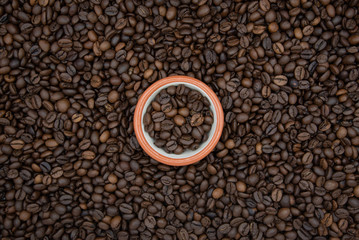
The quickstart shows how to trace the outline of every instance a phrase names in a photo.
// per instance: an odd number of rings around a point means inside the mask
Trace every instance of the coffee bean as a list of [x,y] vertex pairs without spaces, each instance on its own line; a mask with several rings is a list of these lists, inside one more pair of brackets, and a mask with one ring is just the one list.
[[168,103],[167,104],[161,105],[161,111],[165,113],[167,113],[171,111],[172,109],[172,104]]
[[214,199],[218,199],[222,197],[224,193],[223,189],[217,188],[213,191],[212,195]]
[[193,115],[190,121],[191,126],[193,127],[197,127],[201,125],[202,125],[203,121],[204,123],[204,117],[199,113],[197,113]]
[[163,176],[161,179],[162,184],[167,185],[171,185],[172,183],[172,179],[168,176]]
[[133,210],[132,206],[128,204],[124,203],[122,203],[119,208],[120,212],[124,213],[125,214],[131,214]]
[[56,102],[56,107],[58,111],[63,113],[67,111],[70,107],[70,101],[69,103],[68,99],[62,99]]
[[288,80],[286,76],[282,75],[278,75],[274,77],[273,80],[274,83],[279,86],[283,86],[287,84]]
[[150,229],[153,229],[155,227],[156,223],[156,221],[154,217],[152,216],[148,216],[144,221],[145,226]]
[[89,139],[85,139],[83,140],[79,143],[79,147],[81,150],[85,150],[89,148],[91,144],[91,141]]
[[178,146],[176,141],[170,141],[166,143],[166,147],[168,151],[174,151],[177,147]]
[[135,179],[136,177],[135,173],[133,172],[127,172],[125,175],[126,182],[127,181],[131,181]]
[[165,131],[168,131],[173,129],[174,127],[174,123],[170,120],[163,120],[165,121],[161,122],[161,129]]
[[272,47],[273,47],[274,52],[278,54],[282,54],[284,51],[284,46],[279,42],[275,42],[277,43],[274,43]]
[[248,37],[244,36],[243,35],[240,39],[240,46],[244,48],[248,48],[250,43]]
[[327,121],[322,121],[324,122],[320,123],[319,128],[320,131],[328,131],[326,130],[330,129],[331,124]]
[[182,240],[186,240],[190,239],[189,236],[188,232],[185,228],[181,228],[178,232],[177,230],[177,235],[178,239]]
[[[271,1],[142,1],[75,1],[69,4],[65,1],[16,1],[0,0],[0,133],[0,201],[6,208],[2,213],[2,235],[8,239],[27,234],[37,238],[72,239],[91,239],[107,237],[113,239],[263,239],[324,239],[353,238],[357,230],[359,189],[357,185],[358,131],[358,62],[357,1]],[[133,115],[138,99],[151,84],[162,78],[174,75],[185,75],[197,78],[212,89],[222,104],[225,120],[221,138],[214,150],[198,163],[184,167],[173,167],[157,163],[143,152],[133,131]],[[196,91],[183,85],[173,85],[161,91],[145,114],[143,122],[155,145],[174,155],[200,148],[202,142],[207,140],[214,120],[209,101]],[[196,113],[196,120],[204,120],[199,126],[191,126],[191,119]]]
[[22,149],[23,148],[25,143],[24,142],[23,140],[17,139],[19,140],[15,140],[11,141],[10,145],[13,149],[18,150]]
[[63,171],[61,167],[56,167],[51,170],[51,174],[52,178],[56,179],[61,177],[63,175]]
[[329,191],[332,191],[338,188],[338,184],[337,182],[332,180],[329,180],[324,183],[324,188]]
[[224,224],[218,227],[220,228],[218,229],[220,233],[224,234],[228,234],[231,230],[231,228],[230,224]]
[[80,120],[81,122],[83,118],[83,114],[80,113],[80,114],[75,113],[72,117],[72,121],[76,123],[80,122]]
[[160,122],[164,121],[166,117],[164,113],[162,112],[154,112],[156,113],[152,114],[152,120],[155,122]]
[[166,93],[162,94],[159,96],[159,102],[161,105],[169,103],[169,101],[171,101],[170,95]]
[[277,188],[273,190],[271,196],[272,200],[275,202],[280,202],[282,198],[283,194],[281,190]]
[[327,46],[327,42],[325,40],[321,39],[320,39],[314,44],[314,47],[317,51],[321,51],[322,50]]
[[32,204],[28,204],[26,208],[26,212],[27,211],[31,213],[36,213],[41,211],[41,209],[39,205],[35,203],[30,203]]
[[245,222],[243,224],[242,222],[239,226],[238,230],[241,235],[246,236],[247,236],[250,230],[249,224]]
[[47,173],[51,171],[51,166],[48,162],[44,161],[40,163],[40,168],[42,172]]
[[201,18],[209,14],[210,13],[210,9],[208,5],[204,4],[205,5],[200,6],[197,11],[198,18],[199,17]]
[[298,140],[301,141],[305,141],[309,139],[310,138],[310,134],[306,132],[301,132],[303,133],[299,133],[297,136]]
[[302,163],[306,165],[311,164],[313,160],[313,154],[309,152],[308,152],[304,154],[302,158]]
[[197,91],[193,90],[189,92],[187,98],[188,102],[191,103],[195,102],[196,101],[202,97],[200,93]]
[[303,79],[305,76],[305,71],[304,67],[300,66],[297,66],[294,71],[294,75],[297,80],[303,80]]
[[203,110],[204,106],[203,102],[199,101],[195,101],[192,106],[193,111],[197,112],[201,112]]
[[221,102],[223,109],[228,110],[233,106],[233,101],[231,97],[229,96],[227,96],[223,98]]
[[95,153],[91,151],[87,150],[82,153],[82,157],[87,160],[93,160],[95,157]]
[[68,205],[71,204],[72,200],[72,196],[67,194],[60,196],[59,201],[60,203],[64,205]]
[[50,185],[52,182],[52,177],[48,175],[45,175],[42,179],[42,183],[45,185]]
[[8,178],[13,179],[18,177],[18,171],[16,169],[12,169],[8,171]]
[[186,122],[185,118],[184,117],[180,115],[176,115],[174,118],[174,120],[173,120],[176,125],[179,126],[183,126]]
[[[217,56],[215,52],[213,50],[209,49],[205,49],[204,51],[204,55],[207,63],[210,64],[214,64],[217,60]],[[205,4],[204,6],[206,6]]]
[[259,5],[260,9],[264,11],[265,12],[266,12],[270,10],[270,2],[267,0],[261,0],[260,2],[259,0]]

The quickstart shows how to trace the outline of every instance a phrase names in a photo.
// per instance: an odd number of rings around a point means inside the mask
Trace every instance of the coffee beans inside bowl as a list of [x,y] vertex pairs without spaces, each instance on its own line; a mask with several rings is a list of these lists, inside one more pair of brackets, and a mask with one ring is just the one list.
[[198,91],[185,86],[186,85],[179,85],[177,86],[170,86],[166,89],[162,89],[155,97],[147,109],[143,119],[145,130],[154,140],[154,144],[168,153],[180,154],[189,149],[194,150],[198,149],[202,143],[208,139],[208,135],[212,127],[213,121],[213,114],[210,108],[210,101]]

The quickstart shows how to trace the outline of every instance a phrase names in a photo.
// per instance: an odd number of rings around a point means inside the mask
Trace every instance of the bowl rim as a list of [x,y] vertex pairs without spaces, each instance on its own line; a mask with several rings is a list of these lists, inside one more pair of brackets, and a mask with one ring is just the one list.
[[[224,115],[222,107],[220,102],[216,94],[204,83],[194,78],[186,76],[169,76],[158,81],[148,87],[145,91],[140,97],[136,106],[134,116],[134,129],[137,140],[140,145],[145,152],[152,158],[162,163],[173,166],[182,166],[192,164],[201,160],[207,156],[216,146],[221,136],[224,124]],[[157,89],[173,82],[178,83],[186,83],[191,84],[198,87],[202,89],[212,101],[216,112],[217,118],[217,122],[214,133],[213,137],[209,143],[199,152],[189,157],[181,158],[171,158],[163,155],[159,153],[154,149],[150,145],[147,141],[144,135],[142,127],[142,113],[144,109],[145,104],[149,98]]]

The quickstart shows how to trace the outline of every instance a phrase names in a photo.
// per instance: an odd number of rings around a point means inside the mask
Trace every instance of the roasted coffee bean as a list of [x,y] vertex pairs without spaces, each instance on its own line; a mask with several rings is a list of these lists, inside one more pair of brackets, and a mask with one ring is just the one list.
[[225,96],[222,100],[221,102],[223,109],[228,110],[233,107],[233,99],[229,96]]
[[167,113],[171,111],[172,109],[172,104],[170,103],[165,104],[161,105],[161,111],[165,113]]
[[162,94],[160,94],[159,99],[159,103],[162,105],[169,103],[171,100],[170,95],[166,93]]
[[168,131],[173,129],[175,125],[171,120],[165,120],[161,122],[161,130]]
[[124,213],[125,214],[131,214],[133,210],[132,206],[130,204],[122,203],[119,208],[120,212]]
[[59,202],[64,205],[68,205],[71,204],[71,203],[73,199],[71,195],[66,194],[61,196],[60,195]]
[[56,179],[61,177],[63,174],[63,169],[60,167],[56,167],[51,170],[51,174],[52,178]]
[[202,125],[204,121],[204,117],[201,115],[203,114],[197,113],[195,114],[191,117],[190,124],[192,127],[197,127]]
[[172,140],[172,141],[167,142],[166,145],[167,150],[171,152],[175,150],[176,149],[178,145],[177,146],[177,142]]
[[297,80],[303,80],[303,79],[305,76],[305,71],[304,67],[300,66],[297,66],[294,71],[294,75]]
[[282,190],[281,190],[277,188],[275,189],[274,189],[271,195],[272,200],[275,202],[280,202],[282,198],[283,195]]
[[14,140],[10,142],[10,145],[13,149],[18,150],[22,149],[23,148],[25,143],[24,142],[23,140],[17,139],[19,140]]
[[182,228],[178,231],[177,232],[177,236],[179,240],[187,240],[191,239],[189,237],[188,231],[186,229]]
[[278,75],[274,77],[273,80],[274,83],[279,86],[283,86],[287,84],[288,80],[286,76],[282,75]]
[[165,114],[162,112],[154,112],[156,113],[152,114],[152,120],[157,123],[158,121],[158,123],[164,121],[166,118]]
[[45,175],[44,177],[43,175],[42,182],[44,185],[50,185],[52,182],[52,177],[49,175]]
[[[358,149],[359,143],[358,76],[358,1],[268,1],[183,1],[139,0],[117,1],[56,1],[42,0],[18,1],[0,0],[0,189],[1,235],[5,239],[25,238],[36,239],[264,239],[352,239],[358,235]],[[209,86],[219,99],[224,111],[224,125],[221,138],[211,153],[195,165],[174,167],[158,163],[143,151],[134,133],[133,116],[139,98],[151,84],[162,78],[175,75],[186,75],[196,78]],[[172,154],[181,154],[201,147],[207,139],[215,121],[209,100],[194,89],[176,83],[158,93],[142,120],[155,145]]]

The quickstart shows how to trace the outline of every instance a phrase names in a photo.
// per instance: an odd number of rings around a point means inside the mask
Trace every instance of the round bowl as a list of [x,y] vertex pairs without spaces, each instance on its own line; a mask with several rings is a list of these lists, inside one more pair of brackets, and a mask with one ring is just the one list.
[[[136,106],[134,117],[134,126],[135,134],[140,145],[147,154],[152,158],[164,164],[175,166],[182,166],[195,163],[206,157],[215,147],[221,136],[224,124],[224,113],[220,101],[214,92],[204,83],[191,77],[183,76],[171,76],[160,80],[151,85],[141,96]],[[160,91],[170,86],[177,86],[182,84],[192,89],[198,90],[202,95],[207,97],[210,103],[210,108],[213,114],[214,120],[212,127],[208,135],[207,141],[201,143],[199,148],[195,150],[186,149],[183,153],[178,155],[165,152],[164,150],[154,145],[154,139],[144,130],[143,117],[149,105]]]

